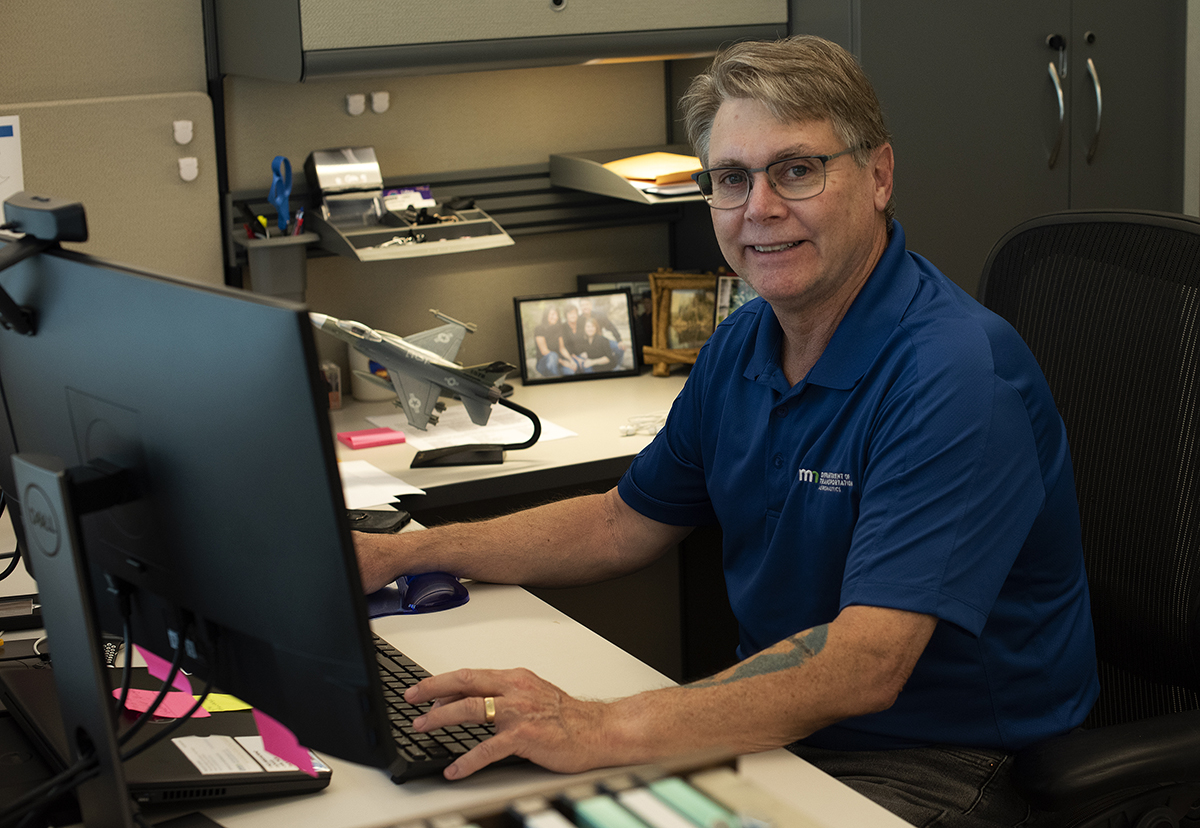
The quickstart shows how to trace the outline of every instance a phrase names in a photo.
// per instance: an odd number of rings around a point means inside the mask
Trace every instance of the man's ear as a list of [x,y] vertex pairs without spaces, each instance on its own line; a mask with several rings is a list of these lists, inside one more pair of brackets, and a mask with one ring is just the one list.
[[872,170],[875,187],[875,208],[880,212],[884,211],[891,198],[893,186],[894,156],[892,147],[890,143],[875,149],[872,164]]

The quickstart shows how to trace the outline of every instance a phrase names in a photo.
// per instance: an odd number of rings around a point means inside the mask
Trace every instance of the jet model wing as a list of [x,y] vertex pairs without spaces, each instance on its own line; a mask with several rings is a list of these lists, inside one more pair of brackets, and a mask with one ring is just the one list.
[[432,383],[414,378],[391,366],[385,366],[388,370],[388,376],[392,383],[397,397],[397,401],[402,407],[411,426],[425,431],[429,422],[437,423],[436,407],[441,390]]
[[453,361],[465,336],[466,329],[458,324],[447,324],[412,335],[404,337],[405,341],[411,345],[427,350],[449,361]]

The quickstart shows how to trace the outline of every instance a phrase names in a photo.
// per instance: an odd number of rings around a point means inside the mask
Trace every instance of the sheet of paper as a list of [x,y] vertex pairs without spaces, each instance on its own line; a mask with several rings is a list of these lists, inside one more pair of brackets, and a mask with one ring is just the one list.
[[340,461],[338,465],[346,506],[351,509],[360,509],[391,502],[401,495],[424,494],[423,490],[406,483],[365,461]]
[[[171,663],[135,644],[134,648],[145,662],[151,676],[160,680],[165,681],[171,672]],[[175,673],[172,685],[178,690],[190,695],[194,692],[188,677],[180,670]]]
[[663,184],[681,180],[686,182],[692,173],[700,171],[701,165],[697,157],[659,151],[615,160],[601,165],[612,172],[630,180],[643,180]]
[[[291,771],[298,770],[297,766],[272,754],[264,746],[262,736],[240,736],[235,738],[238,744],[252,756],[265,771],[272,772]],[[330,769],[314,752],[309,751],[308,756],[314,771],[326,771]]]
[[265,751],[296,766],[298,770],[316,778],[317,774],[309,751],[299,744],[295,736],[288,728],[260,710],[254,709],[253,713]]
[[[472,422],[465,408],[460,405],[453,405],[440,415],[438,424],[430,427],[424,432],[410,428],[406,431],[407,443],[419,451],[470,444],[517,444],[529,439],[533,427],[527,417],[502,406],[494,405],[487,426],[479,426]],[[539,442],[577,436],[576,433],[545,420],[540,420],[542,429]],[[397,428],[408,425],[404,414],[369,416],[368,421],[377,426]]]
[[24,190],[20,124],[19,116],[0,116],[0,203],[14,194]]
[[187,757],[202,775],[242,773],[259,773],[263,769],[232,737],[224,735],[213,735],[204,737],[196,736],[179,737],[172,739],[173,744]]
[[[196,700],[190,693],[175,691],[167,692],[163,700],[154,710],[154,715],[163,718],[171,718],[175,719],[184,717],[194,705]],[[133,688],[128,693],[125,706],[128,710],[139,713],[148,711],[158,695],[158,691]],[[192,714],[192,718],[209,718],[212,714],[202,706]],[[112,691],[113,696],[119,700],[122,690],[118,688]]]

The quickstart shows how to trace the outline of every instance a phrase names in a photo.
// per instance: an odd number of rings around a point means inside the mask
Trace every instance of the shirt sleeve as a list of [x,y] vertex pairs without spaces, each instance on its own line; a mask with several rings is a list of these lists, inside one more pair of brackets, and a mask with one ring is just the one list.
[[[700,393],[708,349],[702,349],[681,393],[673,403],[664,426],[648,446],[638,454],[618,484],[618,493],[626,504],[646,517],[674,526],[695,526],[716,524],[717,520],[708,492],[700,444]],[[669,493],[670,501],[655,493]]]
[[844,573],[841,603],[875,605],[933,614],[978,635],[1046,499],[1033,424],[1020,391],[995,373],[989,343],[976,341],[964,350],[977,356],[964,359],[962,350],[932,366],[916,361],[923,373],[888,396],[870,444],[857,519]]

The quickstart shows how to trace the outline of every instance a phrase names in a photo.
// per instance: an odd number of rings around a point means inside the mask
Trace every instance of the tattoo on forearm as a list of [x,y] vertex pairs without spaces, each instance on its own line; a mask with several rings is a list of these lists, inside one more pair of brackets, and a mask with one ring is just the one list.
[[786,640],[792,649],[778,652],[763,652],[735,667],[732,672],[724,676],[705,679],[686,685],[691,688],[703,688],[729,684],[753,677],[782,671],[802,665],[821,652],[825,645],[829,624],[824,624],[798,634]]

